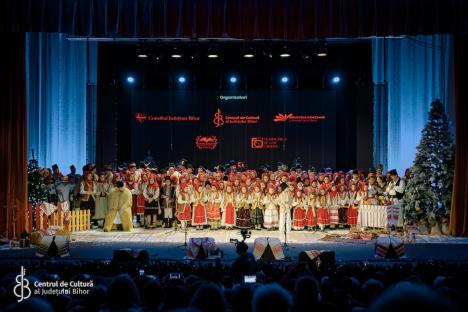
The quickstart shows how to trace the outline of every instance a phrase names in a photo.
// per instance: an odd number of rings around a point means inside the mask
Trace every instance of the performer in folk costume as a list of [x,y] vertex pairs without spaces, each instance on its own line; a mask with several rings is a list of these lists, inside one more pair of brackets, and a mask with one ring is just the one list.
[[[142,224],[145,221],[143,217],[145,215],[145,211],[146,203],[144,195],[145,189],[148,184],[149,176],[146,172],[141,174],[140,182],[137,185],[137,209],[136,207],[137,216]],[[154,176],[155,180],[157,178],[155,174]]]
[[309,231],[310,230],[316,229],[315,228],[317,224],[316,219],[316,217],[317,219],[315,202],[316,198],[315,191],[310,191],[307,195],[307,209],[305,223],[305,225]]
[[328,208],[330,204],[329,199],[329,195],[328,197],[326,186],[322,185],[319,188],[319,193],[317,197],[315,202],[317,210],[317,223],[321,230],[323,231],[325,227],[329,225],[330,223],[329,215],[329,211]]
[[279,196],[279,203],[280,207],[279,216],[279,231],[282,232],[286,231],[289,232],[291,231],[291,205],[294,195],[294,191],[296,186],[294,182],[290,182],[287,188],[282,191]]
[[352,183],[350,185],[350,189],[348,193],[348,202],[349,206],[348,211],[348,225],[352,226],[353,227],[357,225],[358,213],[359,205],[359,201],[357,197],[358,195],[356,184]]
[[279,224],[278,205],[278,199],[276,193],[276,188],[274,184],[270,183],[267,188],[268,192],[263,198],[263,205],[266,207],[264,213],[264,227],[269,230],[276,228],[278,228]]
[[91,217],[93,218],[95,213],[95,195],[97,191],[97,187],[95,182],[91,173],[87,173],[85,179],[81,182],[80,191],[80,199],[81,197],[80,208],[83,210],[89,209],[91,213]]
[[396,169],[392,169],[389,173],[390,177],[390,181],[386,189],[385,194],[387,194],[391,201],[394,206],[400,207],[399,211],[398,220],[398,225],[403,225],[403,208],[402,210],[403,199],[402,201],[405,191],[405,180],[400,178],[398,174]]
[[260,182],[256,182],[254,185],[254,191],[250,196],[250,200],[252,204],[251,211],[251,213],[252,223],[256,230],[261,230],[263,223],[264,223],[263,206],[262,200],[264,196],[262,192],[261,191],[261,187]]
[[196,226],[197,230],[202,230],[204,225],[207,224],[206,211],[205,206],[206,200],[203,186],[200,184],[195,186],[195,191],[191,195],[191,201],[193,205],[192,226]]
[[245,184],[241,186],[241,190],[236,199],[236,227],[243,229],[251,229],[252,225],[250,208],[251,204],[247,187]]
[[176,207],[177,211],[177,217],[178,219],[181,223],[182,228],[186,229],[187,225],[187,222],[192,220],[191,207],[190,205],[191,201],[190,194],[187,193],[187,185],[183,184],[184,185],[180,185],[180,190],[178,195],[177,196],[177,203]]
[[140,175],[140,171],[137,170],[137,167],[135,162],[131,162],[128,166],[128,175],[132,175],[134,180],[134,182],[138,184],[140,181],[141,176]]
[[171,182],[170,177],[166,176],[164,179],[164,183],[160,191],[161,204],[163,209],[164,225],[167,228],[171,227],[171,220],[173,219],[174,213],[173,215],[175,200],[175,188]]
[[118,181],[116,185],[117,187],[109,194],[108,201],[108,206],[105,224],[104,227],[104,231],[107,232],[111,230],[117,213],[119,214],[122,223],[122,227],[124,231],[131,231],[133,227],[132,224],[132,215],[131,211],[132,201],[132,195],[130,191],[125,187],[123,181]]
[[101,172],[99,175],[99,179],[96,185],[96,211],[94,216],[94,220],[97,220],[98,226],[102,227],[104,223],[104,220],[107,214],[108,204],[108,195],[112,192],[113,188],[112,183],[109,183],[105,172]]
[[156,228],[157,215],[160,210],[159,200],[160,192],[159,186],[156,180],[156,175],[151,174],[147,184],[143,191],[143,195],[145,200],[145,208],[144,212],[145,220],[145,228]]
[[135,181],[135,175],[130,173],[127,173],[125,179],[125,186],[128,188],[132,195],[132,215],[134,219],[135,220],[139,220],[136,218],[137,214],[137,207],[138,189],[138,185]]
[[373,203],[373,204],[377,204],[377,197],[383,193],[382,189],[380,188],[376,182],[376,177],[375,173],[370,173],[369,172],[367,181],[368,187],[368,194],[369,200],[370,198]]
[[360,185],[360,187],[356,198],[360,205],[365,204],[366,204],[367,200],[368,200],[368,196],[367,183],[363,182],[361,182]]
[[104,167],[106,178],[107,182],[111,184],[113,180],[113,176],[114,174],[112,170],[113,170],[112,164],[105,164]]
[[305,196],[300,189],[296,189],[294,193],[293,202],[292,200],[293,214],[293,224],[292,229],[295,230],[303,230],[306,224],[306,218],[307,200]]
[[235,226],[236,222],[235,201],[235,193],[234,195],[232,184],[228,183],[225,188],[225,192],[223,193],[222,208],[223,206],[222,212],[223,210],[222,221],[222,226],[223,224],[227,230],[231,229]]
[[338,187],[338,211],[339,223],[340,227],[344,227],[343,226],[348,224],[348,209],[349,205],[348,200],[349,202],[348,194],[345,190],[345,185],[343,184],[339,184]]
[[222,196],[217,183],[213,183],[211,187],[211,195],[209,199],[207,210],[207,215],[208,223],[210,226],[210,230],[215,230],[219,229],[221,221],[221,206]]
[[330,205],[329,206],[329,211],[330,227],[331,229],[335,228],[335,226],[339,224],[339,211],[338,213],[339,205],[339,200],[337,192],[336,185],[333,184],[329,190],[328,194],[329,198]]

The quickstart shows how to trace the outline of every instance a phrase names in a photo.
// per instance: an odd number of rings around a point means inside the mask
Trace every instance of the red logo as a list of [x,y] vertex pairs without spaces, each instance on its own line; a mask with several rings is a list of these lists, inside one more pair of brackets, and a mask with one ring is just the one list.
[[287,114],[279,113],[273,118],[274,123],[275,122],[316,122],[327,119],[325,115],[295,115],[292,113]]
[[215,127],[219,127],[223,125],[224,123],[224,119],[221,110],[218,108],[214,116],[213,122],[215,126]]
[[257,137],[252,137],[251,140],[251,148],[254,149],[263,149],[264,147],[264,143],[263,138]]
[[143,123],[146,119],[147,121],[147,116],[145,114],[141,113],[136,113],[136,116],[135,117],[138,122]]
[[284,114],[280,113],[276,115],[273,120],[275,122],[285,122],[294,115],[292,113],[288,114]]
[[198,149],[211,149],[211,150],[215,149],[218,143],[218,140],[216,136],[197,136],[195,140],[195,143]]
[[277,149],[284,145],[288,138],[284,137],[251,137],[251,149]]

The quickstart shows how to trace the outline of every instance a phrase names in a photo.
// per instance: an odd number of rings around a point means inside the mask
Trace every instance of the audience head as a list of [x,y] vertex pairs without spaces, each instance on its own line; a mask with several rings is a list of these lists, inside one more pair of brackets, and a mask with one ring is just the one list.
[[107,293],[107,307],[110,309],[129,309],[133,307],[138,304],[140,300],[138,290],[136,286],[133,281],[128,274],[121,274],[112,280]]
[[253,312],[281,312],[290,311],[292,306],[293,302],[291,295],[283,288],[276,284],[269,284],[269,285],[258,288],[254,294],[252,304]]
[[244,242],[239,242],[236,246],[236,252],[238,255],[245,254],[248,250],[248,245]]
[[220,288],[211,282],[205,282],[197,289],[193,295],[192,299],[190,303],[191,306],[197,308],[202,311],[207,312],[218,312],[227,311],[228,307],[223,293]]

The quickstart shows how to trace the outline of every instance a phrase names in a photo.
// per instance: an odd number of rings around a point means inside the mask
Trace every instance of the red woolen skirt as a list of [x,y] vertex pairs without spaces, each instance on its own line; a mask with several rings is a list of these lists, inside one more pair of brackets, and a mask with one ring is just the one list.
[[317,224],[320,225],[325,226],[330,224],[329,216],[329,212],[327,208],[318,208],[317,211]]
[[132,194],[132,215],[136,215],[137,213],[137,204],[138,198],[137,200],[137,196],[138,195]]
[[203,204],[199,203],[195,205],[193,209],[193,214],[192,225],[202,225],[206,224],[206,214],[205,207]]
[[304,209],[300,207],[295,207],[293,213],[293,224],[292,228],[296,230],[300,230],[304,229],[306,222],[306,214]]
[[208,205],[207,214],[207,218],[211,220],[220,220],[221,218],[221,212],[220,205],[216,203],[211,203]]
[[314,211],[314,207],[310,206],[309,206],[307,210],[305,224],[305,226],[311,227],[316,226],[316,219]]
[[227,226],[231,226],[235,225],[235,209],[232,203],[228,203],[226,206],[224,214],[225,221],[225,225]]
[[181,205],[184,206],[180,208],[181,204],[177,204],[177,216],[179,221],[190,221],[191,219],[191,211],[190,204],[185,204]]
[[144,194],[139,194],[137,198],[137,214],[144,214],[145,206],[145,199],[143,195]]
[[358,214],[358,208],[356,208],[352,205],[350,205],[348,209],[348,225],[350,225],[352,226],[357,224]]

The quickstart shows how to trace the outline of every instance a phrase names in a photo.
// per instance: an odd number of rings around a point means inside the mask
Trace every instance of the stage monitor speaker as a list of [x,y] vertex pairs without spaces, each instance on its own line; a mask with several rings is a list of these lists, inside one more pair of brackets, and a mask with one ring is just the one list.
[[43,236],[40,240],[39,244],[39,248],[37,249],[36,256],[41,257],[66,257],[70,256],[69,247],[69,241],[68,236],[64,235],[46,235],[48,236]]
[[271,260],[282,260],[285,258],[281,244],[280,240],[278,238],[270,237],[257,237],[254,242],[254,247],[253,254],[258,261],[258,259]]
[[402,239],[398,237],[389,235],[389,236],[378,237],[375,244],[375,257],[377,258],[394,259],[398,259],[402,258],[406,256],[404,244]]
[[326,250],[310,250],[308,251],[303,251],[299,253],[298,261],[307,262],[312,266],[320,270],[327,270],[335,268],[335,252]]
[[192,259],[205,259],[212,255],[216,254],[217,250],[215,239],[211,237],[193,237],[189,239],[186,256]]

